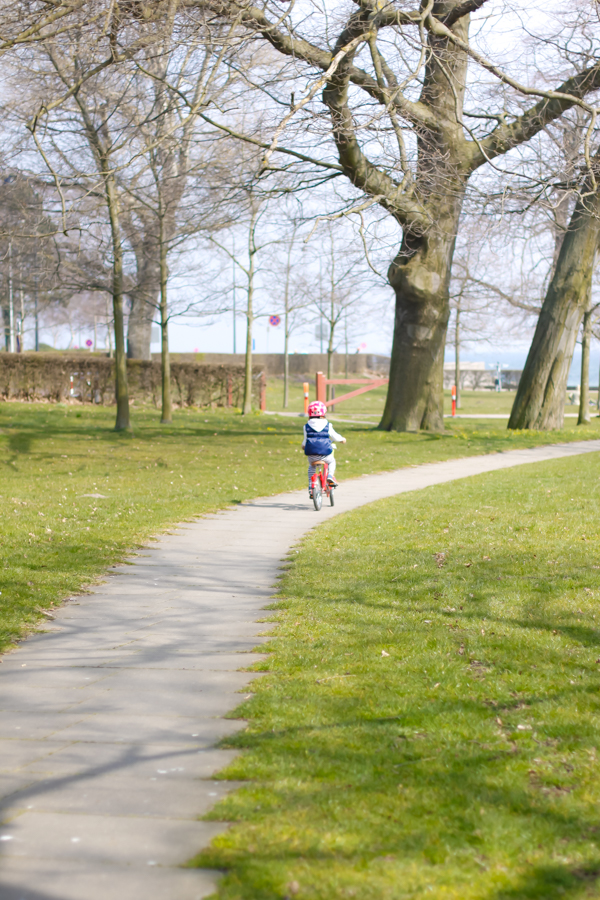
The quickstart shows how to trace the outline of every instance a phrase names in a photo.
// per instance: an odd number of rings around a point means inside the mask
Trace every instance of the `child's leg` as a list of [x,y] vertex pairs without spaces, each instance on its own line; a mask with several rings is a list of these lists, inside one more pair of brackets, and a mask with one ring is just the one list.
[[327,458],[326,456],[326,461],[328,465],[328,476],[333,478],[336,470],[336,462],[335,457],[333,451]]
[[315,460],[309,456],[308,473],[308,489],[310,493],[311,487],[311,479],[315,472]]

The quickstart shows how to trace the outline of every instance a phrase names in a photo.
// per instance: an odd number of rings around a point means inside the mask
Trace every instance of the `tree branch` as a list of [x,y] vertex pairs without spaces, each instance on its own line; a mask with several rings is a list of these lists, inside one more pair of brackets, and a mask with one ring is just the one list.
[[442,19],[443,24],[450,28],[461,18],[481,8],[487,0],[464,0],[461,2]]

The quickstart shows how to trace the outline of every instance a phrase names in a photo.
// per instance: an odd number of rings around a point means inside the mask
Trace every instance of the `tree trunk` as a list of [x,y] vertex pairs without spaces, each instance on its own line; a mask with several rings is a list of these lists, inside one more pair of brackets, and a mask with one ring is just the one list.
[[160,252],[160,307],[161,329],[161,372],[162,394],[162,405],[161,424],[172,424],[172,405],[168,325],[169,318],[168,313],[168,297],[167,293],[168,283],[167,246],[163,233],[163,222],[161,218],[161,238],[159,246]]
[[291,255],[295,233],[295,228],[288,247],[285,284],[284,297],[284,380],[283,403],[283,408],[287,409],[289,401],[289,346],[290,324],[290,287],[291,265]]
[[510,429],[552,430],[563,427],[565,397],[569,370],[580,324],[589,303],[592,275],[599,235],[600,189],[592,195],[583,189],[587,196],[578,200],[560,250],[554,273],[546,294],[532,343],[518,388],[508,425]]
[[590,424],[589,395],[589,374],[592,319],[592,310],[590,305],[583,315],[582,349],[581,368],[581,380],[580,401],[578,421],[578,425]]
[[248,237],[248,251],[249,263],[247,271],[247,307],[246,311],[247,329],[245,364],[244,397],[242,414],[249,414],[252,410],[252,339],[254,318],[253,313],[253,297],[255,264],[254,259],[257,250],[255,242],[255,231],[258,218],[258,207],[252,207]]
[[252,410],[252,350],[253,328],[253,286],[254,264],[254,257],[251,251],[249,260],[248,279],[247,304],[246,314],[247,330],[245,361],[244,398],[243,405],[242,414],[249,414]]
[[289,402],[289,329],[288,322],[289,316],[286,303],[286,309],[284,323],[285,332],[284,335],[284,380],[283,403],[283,408],[287,409]]
[[129,407],[126,357],[125,348],[123,306],[123,257],[119,216],[119,207],[117,191],[112,174],[105,174],[105,181],[107,202],[110,220],[113,255],[112,290],[115,345],[115,363],[116,379],[115,392],[117,408],[115,431],[131,430]]
[[459,195],[455,196],[452,210],[445,216],[440,213],[437,223],[427,235],[419,236],[405,232],[400,252],[390,267],[389,280],[396,293],[396,308],[388,393],[380,428],[386,430],[443,432],[443,368],[446,333],[450,313],[449,290],[451,268],[463,192],[461,186]]
[[[330,331],[327,352],[327,378],[328,380],[333,378],[334,371],[333,367],[334,339],[334,324],[330,321]],[[327,398],[328,400],[332,399],[332,387],[334,386],[327,384]]]
[[461,391],[460,380],[461,376],[460,363],[460,308],[457,308],[456,312],[455,335],[455,377],[456,399],[456,408],[461,409]]
[[252,327],[253,323],[252,302],[251,294],[249,291],[248,298],[248,303],[246,316],[247,324],[247,336],[246,341],[245,364],[244,395],[242,414],[249,414],[252,410]]
[[136,254],[138,279],[136,287],[130,292],[131,308],[129,316],[127,336],[127,354],[129,358],[151,360],[151,339],[152,325],[157,306],[160,305],[160,294],[161,286],[160,242],[154,233],[151,240],[144,240],[140,249]]

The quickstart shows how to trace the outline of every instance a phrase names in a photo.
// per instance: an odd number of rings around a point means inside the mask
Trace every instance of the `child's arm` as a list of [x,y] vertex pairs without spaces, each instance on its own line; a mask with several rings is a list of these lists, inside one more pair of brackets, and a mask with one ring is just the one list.
[[306,426],[303,426],[303,439],[301,447],[304,449],[306,442]]
[[336,432],[331,423],[329,423],[329,435],[333,440],[337,442],[346,443],[346,439],[342,436]]

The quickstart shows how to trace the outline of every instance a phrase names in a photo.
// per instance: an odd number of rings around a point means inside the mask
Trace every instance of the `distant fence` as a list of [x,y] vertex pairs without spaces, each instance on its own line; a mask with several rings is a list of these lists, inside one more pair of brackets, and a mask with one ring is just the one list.
[[[26,353],[18,354],[0,353],[0,400],[14,400],[64,402],[69,400],[111,406],[115,401],[114,388],[115,364],[113,359],[90,354]],[[241,367],[232,365],[210,365],[197,362],[173,361],[171,365],[171,382],[173,402],[180,407],[241,406],[243,400],[244,372]],[[128,381],[130,401],[152,403],[158,407],[161,401],[161,369],[159,361],[127,360]],[[259,366],[253,367],[253,399],[257,407],[264,405],[265,377]]]
[[[343,353],[334,353],[332,360],[333,369],[332,374],[336,377],[345,377],[347,365],[348,377],[373,373],[385,376],[389,374],[390,361],[389,357],[372,354],[361,354],[351,353],[347,356]],[[307,375],[312,379],[316,371],[328,372],[327,354],[290,353],[289,358],[289,371],[291,376],[301,378]],[[176,360],[216,365],[234,365],[238,367],[244,365],[244,354],[222,354],[205,352],[194,354],[173,354],[172,359]],[[253,353],[253,362],[269,376],[283,377],[284,372],[284,355],[280,353],[271,353],[265,354]],[[153,354],[153,358],[159,359],[159,354]]]

